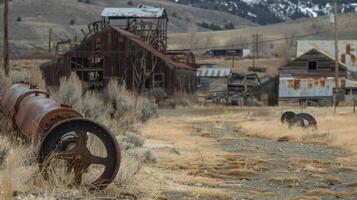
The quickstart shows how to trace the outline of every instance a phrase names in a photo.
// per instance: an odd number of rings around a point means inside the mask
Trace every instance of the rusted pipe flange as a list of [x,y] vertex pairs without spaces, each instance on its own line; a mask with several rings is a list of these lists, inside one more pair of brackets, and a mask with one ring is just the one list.
[[[50,160],[55,158],[67,161],[69,165],[74,171],[75,176],[73,185],[84,185],[90,190],[100,190],[104,188],[113,181],[119,169],[121,156],[120,153],[120,149],[116,139],[111,132],[102,125],[91,120],[83,118],[74,118],[62,121],[54,125],[45,137],[40,146],[38,160],[42,172],[45,178],[49,177],[48,170],[50,164],[51,164]],[[89,135],[93,135],[99,139],[104,145],[106,153],[106,157],[102,157],[95,155],[88,149],[87,141]],[[87,171],[91,165],[100,165],[104,166],[104,170],[100,176],[91,183],[81,183],[82,177]],[[63,147],[63,143],[69,140],[68,144],[72,145],[70,148]],[[72,144],[75,140],[75,145]]]

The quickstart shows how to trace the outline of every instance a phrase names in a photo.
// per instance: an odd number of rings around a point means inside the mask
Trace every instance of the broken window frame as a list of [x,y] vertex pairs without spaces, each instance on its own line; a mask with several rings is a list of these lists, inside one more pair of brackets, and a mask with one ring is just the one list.
[[346,87],[345,90],[345,95],[357,95],[357,87]]
[[[162,73],[154,73],[152,76],[152,84],[153,88],[164,88],[165,86],[165,78],[164,73],[160,72]],[[161,80],[157,80],[157,76],[161,76]]]

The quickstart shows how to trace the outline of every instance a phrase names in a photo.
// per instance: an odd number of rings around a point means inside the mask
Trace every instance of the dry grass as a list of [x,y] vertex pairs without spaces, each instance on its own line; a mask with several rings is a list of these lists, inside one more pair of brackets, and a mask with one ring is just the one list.
[[30,79],[30,83],[40,89],[45,90],[47,89],[46,86],[45,80],[43,78],[42,73],[39,68],[35,67],[31,68],[30,67],[29,73]]
[[25,193],[30,191],[35,188],[31,184],[33,176],[36,170],[34,166],[29,165],[31,158],[31,148],[20,145],[16,145],[5,137],[1,136],[0,142],[2,147],[8,149],[7,157],[0,172],[0,180],[1,178],[0,187],[1,195],[2,199],[9,199],[9,200],[13,198],[14,193]]
[[[20,199],[34,198],[39,199],[64,199],[81,198],[86,199],[113,198],[131,197],[128,199],[135,199],[138,192],[142,192],[144,190],[138,186],[138,182],[135,176],[142,176],[141,171],[143,165],[142,161],[123,153],[121,164],[120,171],[113,184],[103,191],[93,192],[89,192],[84,186],[78,187],[67,187],[72,184],[74,173],[66,173],[66,163],[55,159],[51,161],[48,173],[49,180],[45,180],[40,172],[34,156],[36,147],[32,147],[27,145],[21,145],[11,140],[10,135],[1,130],[0,143],[2,150],[6,150],[6,159],[0,170],[0,193],[1,199],[7,200],[13,199],[15,194]],[[84,182],[89,182],[98,176],[99,171],[95,168],[91,168],[87,175],[84,178]],[[96,155],[100,154],[99,144],[89,138],[89,147],[91,151],[95,148]]]
[[128,186],[135,184],[135,176],[139,173],[143,166],[143,162],[142,162],[137,158],[128,154],[124,153],[122,156],[122,158],[120,170],[114,182],[119,185],[122,186]]
[[[349,149],[357,152],[357,139],[354,133],[357,131],[355,124],[357,117],[357,115],[353,114],[351,107],[341,107],[337,109],[339,111],[334,116],[331,108],[309,108],[303,111],[312,114],[317,120],[318,129],[301,128],[295,127],[290,129],[287,124],[282,124],[280,121],[281,112],[287,110],[292,110],[298,113],[301,109],[291,108],[293,109],[276,107],[272,108],[252,109],[244,113],[238,114],[246,120],[235,127],[236,130],[248,135],[277,139],[284,137],[288,137],[290,141],[309,143],[321,144]],[[260,113],[267,109],[271,111],[269,115],[260,115]],[[230,119],[233,115],[226,115],[226,118]]]

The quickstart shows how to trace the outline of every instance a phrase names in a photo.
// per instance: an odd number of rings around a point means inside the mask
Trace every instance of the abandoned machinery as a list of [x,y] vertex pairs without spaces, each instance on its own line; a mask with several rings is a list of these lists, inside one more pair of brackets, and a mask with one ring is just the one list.
[[295,126],[304,127],[317,127],[317,122],[315,118],[311,115],[307,113],[301,113],[297,114],[291,111],[285,111],[281,116],[281,122],[284,123],[288,123],[289,125],[289,127]]
[[42,90],[36,89],[25,83],[18,83],[11,86],[5,93],[1,102],[3,113],[8,113],[16,126],[26,138],[32,141],[38,149],[37,159],[39,166],[44,178],[49,180],[51,171],[55,169],[65,171],[65,173],[73,175],[70,185],[75,186],[83,185],[90,190],[99,190],[104,189],[107,185],[113,181],[119,169],[120,163],[120,151],[118,143],[112,133],[104,126],[94,121],[85,118],[78,112],[73,109],[69,106],[60,104],[50,97],[48,93]]

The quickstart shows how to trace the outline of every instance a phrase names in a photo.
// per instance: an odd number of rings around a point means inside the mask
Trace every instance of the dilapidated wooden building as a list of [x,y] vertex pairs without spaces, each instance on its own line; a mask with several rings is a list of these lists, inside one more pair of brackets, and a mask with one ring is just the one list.
[[203,55],[205,56],[216,57],[224,57],[233,56],[239,58],[244,58],[251,55],[251,53],[250,49],[246,48],[222,48],[218,49],[210,49],[206,51]]
[[165,8],[161,7],[155,7],[147,5],[140,5],[136,7],[103,8],[105,9],[101,12],[102,20],[105,24],[110,24],[132,33],[135,35],[139,36],[144,40],[151,46],[161,51],[165,51],[167,48],[167,33],[168,23],[169,19]]
[[[316,49],[311,49],[287,64],[280,69],[279,86],[279,104],[297,104],[308,103],[314,105],[332,105],[334,93],[333,92],[336,84],[335,73],[335,60],[328,55]],[[357,84],[354,73],[348,70],[347,66],[341,62],[339,65],[339,84],[340,88],[344,89],[345,93],[341,95],[341,100],[355,99],[357,88]]]
[[59,85],[61,76],[68,76],[73,72],[77,73],[86,88],[104,87],[112,78],[127,84],[128,89],[141,93],[148,91],[155,88],[163,88],[170,95],[174,95],[176,91],[190,93],[194,92],[196,84],[196,74],[194,69],[183,63],[175,62],[171,58],[147,43],[141,37],[113,25],[101,25],[97,31],[88,36],[78,45],[73,46],[70,50],[59,56],[41,67],[46,81],[48,85]]

